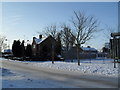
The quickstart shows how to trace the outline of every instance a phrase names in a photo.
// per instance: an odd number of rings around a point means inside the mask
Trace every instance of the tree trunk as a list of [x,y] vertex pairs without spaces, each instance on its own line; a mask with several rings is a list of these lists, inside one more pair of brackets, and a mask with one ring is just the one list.
[[0,57],[2,57],[2,49],[0,45]]
[[52,64],[54,64],[54,41],[52,44]]
[[80,49],[79,51],[80,47],[80,46],[81,45],[77,44],[77,54],[78,66],[80,66]]

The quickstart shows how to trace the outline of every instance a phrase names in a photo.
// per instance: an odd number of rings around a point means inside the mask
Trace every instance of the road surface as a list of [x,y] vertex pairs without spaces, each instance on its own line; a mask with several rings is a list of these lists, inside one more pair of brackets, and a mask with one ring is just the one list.
[[2,61],[2,67],[5,68],[9,69],[13,71],[20,72],[18,73],[23,73],[32,77],[39,78],[41,78],[47,80],[58,82],[65,84],[67,87],[67,85],[72,86],[78,88],[118,88],[118,80],[117,78],[107,77],[100,76],[94,75],[95,76],[89,75],[84,75],[80,73],[77,72],[63,71],[55,69],[50,69],[41,67],[41,68],[31,66],[28,64],[27,63],[15,62],[7,60],[0,60],[1,63]]

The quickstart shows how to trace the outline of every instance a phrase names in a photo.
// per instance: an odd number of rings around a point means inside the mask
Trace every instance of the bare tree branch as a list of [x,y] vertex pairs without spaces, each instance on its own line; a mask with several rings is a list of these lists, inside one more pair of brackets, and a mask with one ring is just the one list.
[[97,20],[94,19],[94,17],[86,16],[84,16],[86,15],[80,12],[75,12],[74,10],[74,15],[76,16],[72,17],[72,22],[74,27],[76,31],[76,43],[81,45],[82,44],[83,44],[89,40],[91,39],[92,35],[97,29],[98,25],[97,24]]
[[107,25],[106,24],[106,28],[103,33],[104,33],[104,35],[108,41],[111,37],[111,33],[115,33],[117,30],[114,28]]
[[64,24],[65,25],[62,25],[63,30],[62,31],[62,39],[63,45],[67,46],[66,47],[67,52],[69,48],[73,46],[75,41],[75,37],[72,32],[72,31],[68,25]]
[[80,65],[80,61],[79,58],[80,60],[79,53],[79,47],[82,45],[80,44],[84,44],[85,43],[93,37],[93,33],[97,31],[98,23],[97,21],[94,17],[90,16],[92,17],[88,16],[84,16],[86,15],[83,13],[74,11],[74,17],[72,17],[71,21],[75,29],[76,33],[74,36],[75,36],[75,39],[77,47],[77,51],[78,65]]
[[58,33],[57,27],[54,23],[54,25],[48,26],[45,27],[44,34],[47,36],[51,35],[52,37],[56,38],[56,37]]
[[6,43],[5,44],[6,37],[1,35],[0,36],[0,52],[4,49],[6,49],[8,47]]

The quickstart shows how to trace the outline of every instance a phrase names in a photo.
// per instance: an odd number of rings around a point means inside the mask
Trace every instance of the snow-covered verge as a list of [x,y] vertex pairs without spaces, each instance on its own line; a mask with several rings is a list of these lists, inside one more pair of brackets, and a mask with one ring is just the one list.
[[33,63],[33,66],[41,67],[45,67],[57,69],[64,70],[68,71],[79,72],[83,74],[88,74],[99,75],[110,76],[114,77],[118,77],[118,68],[113,68],[113,64],[112,63],[110,64],[111,63],[107,64],[103,64],[89,63],[81,63],[80,67],[79,65],[78,67],[77,63],[73,63],[63,62],[55,62],[55,64],[51,64],[51,62],[45,62],[43,63]]
[[[114,68],[113,60],[111,59],[105,59],[101,60],[101,59],[92,60],[86,59],[88,60],[81,60],[81,62],[80,66],[77,65],[77,61],[75,60],[72,61],[74,62],[64,61],[66,62],[59,61],[55,61],[53,65],[51,62],[52,61],[46,61],[42,62],[38,61],[34,62],[36,61],[18,61],[16,62],[24,63],[28,65],[40,68],[41,67],[56,69],[61,70],[75,72],[79,72],[83,74],[86,74],[99,75],[105,76],[118,77],[118,65],[118,63],[116,68]],[[10,61],[15,62],[17,61],[10,60]]]
[[2,72],[2,81],[1,79],[2,83],[2,88],[73,88],[69,86],[67,86],[65,85],[57,82],[46,80],[39,78],[37,78],[31,77],[22,73],[17,73],[12,71],[8,69],[2,68],[0,68],[0,69]]

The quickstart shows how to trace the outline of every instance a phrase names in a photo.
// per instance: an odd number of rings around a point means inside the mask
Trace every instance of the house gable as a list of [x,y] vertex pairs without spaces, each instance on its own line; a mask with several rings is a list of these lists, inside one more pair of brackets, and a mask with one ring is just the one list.
[[38,43],[36,43],[37,38],[36,40],[34,39],[32,44],[33,56],[39,57],[44,59],[48,58],[51,58],[52,56],[52,51],[54,46],[54,52],[56,57],[57,55],[57,49],[56,51],[57,47],[57,42],[52,36],[48,36],[46,39],[42,40]]

